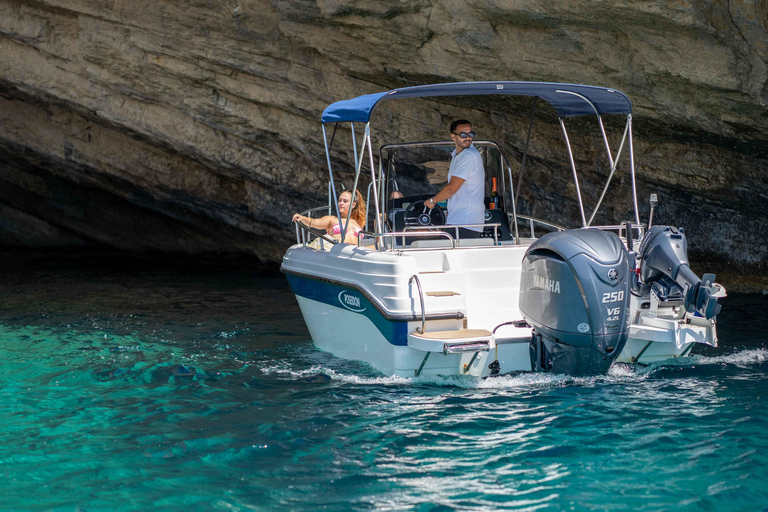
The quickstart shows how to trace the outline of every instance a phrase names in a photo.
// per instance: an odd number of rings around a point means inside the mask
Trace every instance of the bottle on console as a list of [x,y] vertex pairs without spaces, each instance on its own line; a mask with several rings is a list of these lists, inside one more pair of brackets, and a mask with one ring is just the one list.
[[499,195],[497,189],[497,181],[496,177],[492,177],[492,185],[493,183],[492,190],[489,205],[489,209],[498,209],[500,205],[499,202]]

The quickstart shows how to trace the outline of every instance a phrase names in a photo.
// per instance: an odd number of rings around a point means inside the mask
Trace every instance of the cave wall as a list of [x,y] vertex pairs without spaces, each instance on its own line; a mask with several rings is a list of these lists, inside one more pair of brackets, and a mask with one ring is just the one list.
[[[646,195],[657,192],[661,200],[654,222],[685,226],[694,261],[728,276],[721,280],[743,290],[765,288],[768,263],[768,107],[768,2],[467,1],[243,0],[98,0],[36,1],[0,0],[0,245],[22,247],[108,247],[190,253],[248,253],[268,262],[278,261],[294,236],[289,215],[317,203],[327,180],[319,117],[326,104],[356,95],[423,83],[474,80],[533,80],[604,85],[624,91],[633,102],[636,165],[643,220],[647,219]],[[376,114],[375,143],[444,138],[451,117],[469,117],[482,137],[501,141],[508,153],[518,159],[525,141],[530,102],[503,99],[484,102],[443,99],[389,105]],[[551,113],[542,112],[526,173],[539,185],[522,193],[532,212],[568,223],[577,219],[559,130]],[[607,167],[598,147],[577,155],[587,207],[599,196]],[[625,216],[626,178],[620,178],[597,219]],[[575,142],[586,136],[587,123],[575,122]],[[349,147],[348,136],[339,135],[338,147]],[[338,160],[338,168],[349,180],[349,169]]]

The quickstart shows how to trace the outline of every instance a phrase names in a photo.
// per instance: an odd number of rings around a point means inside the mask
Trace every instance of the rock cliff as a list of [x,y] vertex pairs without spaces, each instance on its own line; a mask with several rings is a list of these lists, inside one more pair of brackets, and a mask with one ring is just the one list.
[[[618,88],[632,99],[639,196],[657,193],[661,200],[654,221],[685,226],[697,267],[726,273],[719,278],[733,289],[760,289],[768,286],[768,174],[768,1],[582,1],[220,0],[0,0],[0,244],[25,247],[109,246],[127,250],[155,250],[189,253],[249,253],[267,262],[277,261],[293,238],[290,213],[312,206],[325,189],[326,169],[318,117],[327,103],[361,94],[423,83],[474,80],[530,80],[581,83]],[[508,153],[519,159],[525,139],[530,103],[505,99],[484,103],[443,99],[394,105],[378,117],[376,142],[445,137],[445,125],[454,116],[469,117],[484,137],[502,141]],[[576,213],[563,213],[561,204],[574,204],[566,186],[568,175],[557,125],[536,124],[529,171],[538,182],[557,185],[522,192],[527,209],[543,216],[550,210],[564,223],[576,221]],[[577,155],[588,205],[599,196],[607,166],[598,149]],[[597,218],[625,215],[616,189]],[[574,138],[587,133],[576,126]],[[338,166],[349,180],[349,167]]]

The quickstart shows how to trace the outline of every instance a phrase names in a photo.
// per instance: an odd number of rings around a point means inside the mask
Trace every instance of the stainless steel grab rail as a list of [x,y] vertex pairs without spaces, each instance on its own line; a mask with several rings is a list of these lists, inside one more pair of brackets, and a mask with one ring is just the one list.
[[[379,246],[379,238],[383,241],[389,239],[389,243],[385,245],[384,249],[389,251],[414,250],[405,248],[405,237],[421,237],[446,238],[451,241],[451,247],[456,249],[456,240],[448,233],[441,231],[417,231],[389,232],[377,233],[365,231],[360,232],[365,236],[358,238],[358,246],[362,245],[366,238],[373,239],[377,250],[381,250]],[[403,247],[396,248],[395,237],[403,237],[402,243]]]
[[518,214],[517,217],[518,221],[528,221],[528,226],[530,230],[530,237],[536,239],[534,226],[537,224],[547,228],[550,228],[557,231],[563,231],[567,229],[562,226],[539,219],[532,217]]
[[498,245],[498,230],[502,223],[483,223],[481,224],[472,224],[450,225],[426,226],[405,226],[404,231],[405,232],[422,229],[429,228],[437,229],[446,231],[453,230],[455,234],[454,238],[460,241],[459,230],[461,228],[471,228],[476,227],[489,228],[493,228],[494,236],[494,245]]
[[[297,244],[301,244],[306,246],[312,235],[313,235],[320,239],[321,249],[323,249],[323,241],[334,244],[339,242],[325,234],[320,234],[311,230],[318,228],[312,228],[302,222],[294,221],[297,240]],[[316,211],[323,210],[328,210],[330,206],[322,206],[302,211],[300,215],[311,218],[311,214]]]
[[421,329],[417,327],[416,331],[421,334],[425,333],[424,332],[426,319],[424,299],[421,285],[418,276],[414,274],[409,279],[409,286],[411,283],[411,281],[415,281],[417,285],[417,289],[418,289],[421,308],[422,318],[422,324]]

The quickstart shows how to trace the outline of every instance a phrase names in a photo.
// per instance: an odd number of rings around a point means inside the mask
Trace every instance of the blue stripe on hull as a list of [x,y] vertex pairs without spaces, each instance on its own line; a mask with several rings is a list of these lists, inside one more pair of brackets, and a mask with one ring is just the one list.
[[363,294],[354,288],[346,288],[342,286],[306,277],[285,273],[291,289],[295,295],[303,297],[360,314],[368,318],[391,344],[398,346],[407,346],[407,322],[386,319],[371,302],[367,300]]

